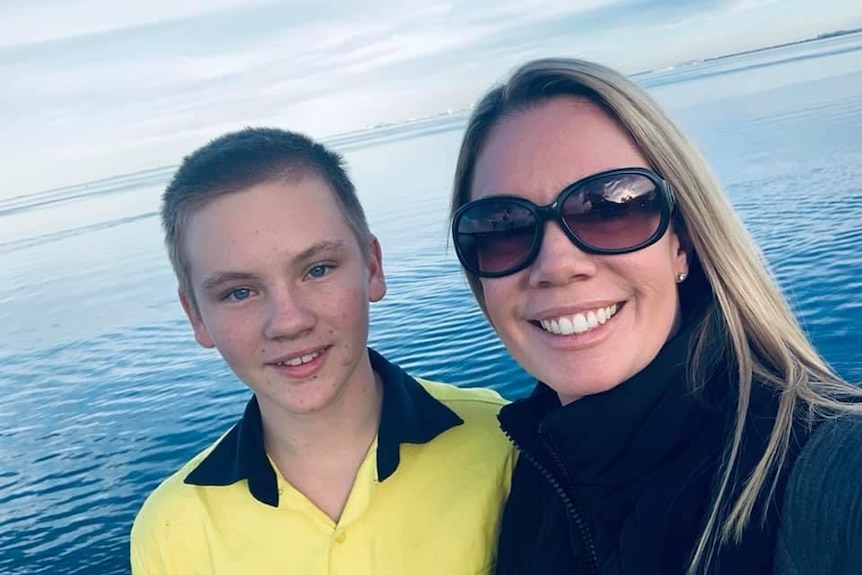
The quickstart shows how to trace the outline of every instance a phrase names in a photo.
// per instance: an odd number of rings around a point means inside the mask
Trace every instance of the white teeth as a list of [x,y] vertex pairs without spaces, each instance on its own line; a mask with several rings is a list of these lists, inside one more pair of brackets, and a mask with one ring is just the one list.
[[588,330],[589,328],[586,317],[581,313],[577,313],[572,316],[572,321],[574,328],[574,333],[582,333]]
[[604,324],[607,320],[608,318],[605,311],[605,308],[600,308],[596,311],[597,319],[597,320],[599,324]]
[[619,309],[617,303],[612,305],[588,311],[585,313],[576,313],[570,316],[564,316],[548,320],[541,320],[540,324],[545,330],[558,335],[567,335],[584,333],[593,329],[605,323],[613,317]]
[[298,366],[309,362],[318,357],[320,354],[318,351],[313,353],[304,355],[287,360],[279,363],[278,365],[294,366]]

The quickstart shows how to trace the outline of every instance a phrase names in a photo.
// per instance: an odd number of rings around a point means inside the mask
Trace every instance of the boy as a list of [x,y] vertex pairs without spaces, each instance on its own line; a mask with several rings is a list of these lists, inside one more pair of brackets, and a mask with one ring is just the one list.
[[302,135],[275,129],[246,129],[217,139],[185,158],[163,196],[162,217],[168,250],[179,284],[179,298],[200,346],[217,349],[235,374],[254,392],[241,419],[234,427],[155,490],[137,516],[130,541],[133,575],[176,574],[460,574],[471,575],[492,571],[499,513],[508,490],[513,454],[495,419],[503,399],[488,390],[466,389],[414,379],[367,347],[369,304],[383,298],[386,289],[379,243],[371,232],[340,157]]

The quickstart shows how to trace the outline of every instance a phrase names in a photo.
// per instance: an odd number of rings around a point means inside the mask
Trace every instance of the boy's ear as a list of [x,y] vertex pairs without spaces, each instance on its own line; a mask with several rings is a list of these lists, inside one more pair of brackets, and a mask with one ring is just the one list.
[[196,341],[202,346],[206,348],[214,348],[215,344],[206,327],[200,314],[196,303],[193,297],[189,295],[181,289],[178,289],[178,296],[182,307],[194,332]]
[[369,290],[369,298],[370,302],[376,302],[381,300],[384,296],[386,292],[386,283],[382,263],[382,251],[378,239],[372,235],[369,247],[368,254]]

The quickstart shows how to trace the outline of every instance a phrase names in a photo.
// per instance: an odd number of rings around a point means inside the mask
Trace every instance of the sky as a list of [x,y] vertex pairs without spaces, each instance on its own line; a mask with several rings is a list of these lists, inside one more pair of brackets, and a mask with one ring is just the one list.
[[855,0],[471,0],[442,2],[411,0],[0,0],[0,200],[141,170],[177,164],[184,155],[222,133],[250,125],[280,126],[320,138],[386,122],[395,122],[468,107],[489,87],[522,61],[541,56],[574,56],[592,59],[630,73],[696,59],[805,38],[832,30],[862,27],[862,2]]

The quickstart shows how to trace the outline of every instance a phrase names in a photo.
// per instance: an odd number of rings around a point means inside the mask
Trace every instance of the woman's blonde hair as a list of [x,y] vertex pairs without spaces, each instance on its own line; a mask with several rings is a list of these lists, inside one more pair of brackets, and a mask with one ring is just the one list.
[[[474,108],[464,135],[456,169],[450,215],[470,199],[474,166],[493,126],[503,117],[517,114],[555,97],[585,98],[602,108],[626,130],[653,168],[665,178],[673,192],[676,212],[673,224],[700,264],[694,268],[704,275],[716,299],[695,340],[690,365],[692,374],[697,374],[705,354],[708,325],[716,320],[726,333],[731,358],[738,371],[738,401],[734,432],[726,447],[717,492],[691,560],[688,573],[707,571],[718,546],[729,541],[739,542],[759,500],[769,501],[773,497],[781,468],[786,457],[795,417],[810,420],[847,411],[862,411],[861,405],[848,400],[862,396],[862,391],[843,381],[818,354],[797,322],[757,248],[702,156],[677,126],[646,92],[623,75],[594,63],[573,59],[540,59],[521,65],[506,82],[490,90]],[[779,398],[777,417],[765,451],[735,501],[730,501],[734,474],[750,402],[752,384],[755,380],[774,387]],[[464,271],[481,308],[487,313],[480,279]]]

